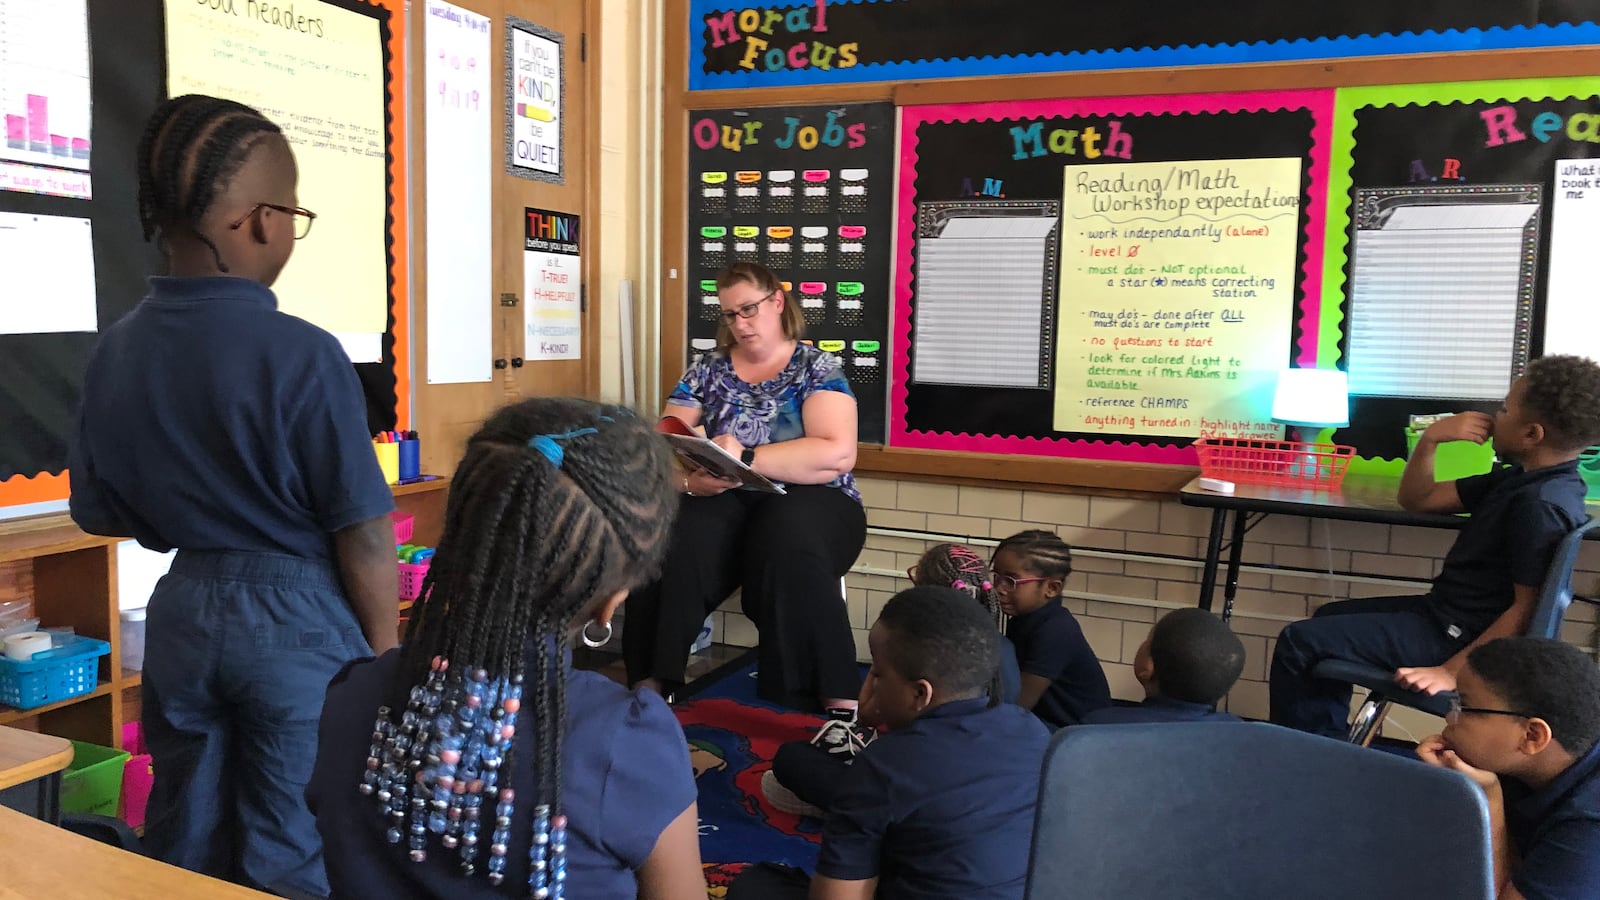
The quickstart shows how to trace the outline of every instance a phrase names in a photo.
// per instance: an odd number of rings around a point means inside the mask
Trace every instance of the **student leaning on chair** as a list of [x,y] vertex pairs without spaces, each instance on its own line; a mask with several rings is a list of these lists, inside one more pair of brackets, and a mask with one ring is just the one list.
[[[1427,595],[1350,600],[1324,605],[1313,618],[1288,625],[1278,637],[1270,678],[1271,721],[1335,738],[1344,735],[1351,693],[1349,683],[1316,677],[1312,671],[1322,660],[1341,659],[1395,671],[1396,684],[1432,695],[1455,688],[1455,675],[1472,649],[1494,638],[1523,634],[1558,542],[1587,518],[1584,502],[1586,488],[1577,471],[1578,453],[1600,439],[1600,364],[1573,355],[1537,359],[1513,385],[1495,416],[1469,411],[1432,425],[1422,436],[1405,469],[1399,492],[1400,503],[1409,510],[1442,513],[1471,512]],[[1497,456],[1513,465],[1455,481],[1435,482],[1433,463],[1437,444],[1458,440],[1483,441],[1492,439]]]

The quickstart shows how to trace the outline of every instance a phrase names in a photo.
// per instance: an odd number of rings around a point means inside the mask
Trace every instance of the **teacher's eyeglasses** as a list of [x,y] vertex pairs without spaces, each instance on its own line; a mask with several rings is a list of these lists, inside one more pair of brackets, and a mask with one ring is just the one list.
[[725,310],[720,313],[722,321],[727,324],[732,324],[736,318],[752,318],[758,314],[762,305],[769,300],[775,297],[777,290],[775,290],[759,300],[748,304],[742,305],[732,310]]
[[253,215],[260,209],[270,209],[292,217],[295,225],[295,240],[304,239],[308,235],[312,225],[317,216],[314,212],[303,208],[267,203],[257,203],[247,212],[228,226],[232,230],[237,230]]
[[1451,724],[1457,723],[1463,714],[1500,715],[1522,718],[1537,718],[1533,715],[1517,711],[1467,706],[1463,706],[1460,701],[1459,695],[1451,696],[1449,709],[1446,715],[1447,722]]

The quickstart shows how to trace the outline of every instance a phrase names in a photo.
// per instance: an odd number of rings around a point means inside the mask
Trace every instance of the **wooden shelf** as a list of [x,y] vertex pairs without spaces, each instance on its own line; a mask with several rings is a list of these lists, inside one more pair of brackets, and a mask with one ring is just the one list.
[[88,693],[50,704],[25,710],[0,705],[0,725],[9,724],[45,715],[58,710],[73,706],[87,700],[112,694],[115,685],[109,681],[101,681],[94,690]]
[[433,480],[403,485],[391,485],[391,489],[394,496],[399,497],[436,491],[445,491],[451,482],[448,476],[441,476]]
[[123,669],[122,676],[118,681],[118,688],[123,690],[140,687],[142,683],[142,671],[137,670]]

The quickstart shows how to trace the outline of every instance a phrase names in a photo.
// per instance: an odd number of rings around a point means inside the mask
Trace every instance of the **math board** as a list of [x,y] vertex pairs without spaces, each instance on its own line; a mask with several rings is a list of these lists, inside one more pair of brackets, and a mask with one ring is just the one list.
[[715,287],[716,272],[734,261],[761,262],[788,285],[788,301],[800,304],[805,324],[804,339],[840,357],[858,404],[858,439],[869,444],[884,441],[887,385],[894,144],[894,107],[887,103],[694,111],[690,117],[688,239],[687,351],[690,361],[714,348],[720,307]]
[[1600,0],[1348,0],[1338,3],[1286,3],[1281,0],[1231,0],[1225,6],[1172,0],[1135,0],[1114,4],[1073,0],[824,0],[732,4],[725,0],[695,0],[690,4],[688,88],[695,90],[1248,63],[1472,50],[1600,44]]
[[[161,257],[141,233],[137,207],[137,173],[133,153],[148,117],[166,96],[167,51],[162,0],[122,0],[116,3],[88,2],[89,84],[93,101],[89,140],[89,183],[64,190],[0,189],[0,217],[22,217],[36,224],[56,220],[87,220],[92,239],[84,252],[92,257],[94,305],[91,330],[0,333],[0,421],[8,424],[0,433],[0,506],[63,499],[69,494],[64,470],[86,364],[99,333],[133,308],[144,295],[146,276],[160,271]],[[395,426],[399,395],[409,392],[404,387],[404,304],[395,305],[405,271],[403,230],[396,234],[394,210],[404,208],[404,160],[395,135],[404,122],[399,0],[321,0],[321,4],[297,4],[302,19],[322,5],[377,18],[384,59],[383,151],[388,161],[385,268],[381,283],[389,297],[380,340],[381,362],[355,365],[367,397],[369,423],[375,430]],[[63,254],[6,262],[22,271],[0,282],[0,291],[25,292],[47,306],[69,281],[71,260]],[[219,3],[219,15],[248,8],[241,1]],[[284,5],[261,2],[253,8],[270,10]],[[317,204],[302,192],[304,206]]]
[[902,112],[895,315],[896,356],[892,370],[890,441],[893,446],[1164,463],[1193,463],[1192,440],[1202,434],[1282,437],[1268,415],[1274,375],[1286,365],[1313,362],[1320,308],[1323,208],[1333,96],[1325,91],[1010,102],[907,108]]

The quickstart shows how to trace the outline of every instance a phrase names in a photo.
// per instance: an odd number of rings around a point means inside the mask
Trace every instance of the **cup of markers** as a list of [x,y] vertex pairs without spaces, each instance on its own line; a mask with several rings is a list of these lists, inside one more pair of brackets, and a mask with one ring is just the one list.
[[396,545],[399,581],[399,595],[401,600],[414,601],[420,597],[424,581],[435,552],[433,548],[408,543]]
[[416,431],[383,431],[373,437],[375,452],[387,483],[398,484],[415,480],[420,477],[420,443]]

